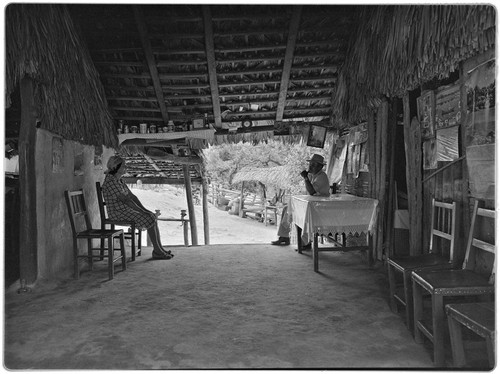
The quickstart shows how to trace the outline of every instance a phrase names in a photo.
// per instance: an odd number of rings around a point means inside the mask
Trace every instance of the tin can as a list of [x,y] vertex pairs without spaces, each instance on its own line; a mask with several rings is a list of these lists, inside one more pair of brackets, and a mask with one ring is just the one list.
[[162,128],[164,133],[165,133],[169,132],[169,128],[167,126],[163,126]]
[[141,134],[146,134],[148,129],[148,127],[146,123],[142,123],[139,125],[140,131]]
[[149,128],[149,133],[155,133],[157,132],[156,125],[150,125]]
[[123,131],[125,134],[129,133],[129,126],[128,125],[124,125],[124,127]]
[[131,126],[130,127],[130,132],[133,133],[137,133],[138,129],[137,126],[133,125]]

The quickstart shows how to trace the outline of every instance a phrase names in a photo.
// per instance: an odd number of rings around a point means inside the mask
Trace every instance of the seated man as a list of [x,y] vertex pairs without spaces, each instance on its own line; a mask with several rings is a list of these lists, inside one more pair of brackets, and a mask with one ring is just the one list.
[[[318,196],[330,196],[330,190],[329,181],[326,173],[322,170],[325,164],[322,156],[318,154],[314,154],[309,161],[309,167],[307,171],[305,170],[301,172],[301,175],[304,179],[306,189],[308,194]],[[290,226],[288,210],[288,206],[285,206],[283,210],[278,232],[279,239],[270,243],[273,245],[290,245]],[[308,250],[310,247],[310,243],[303,248]]]
[[146,209],[135,195],[130,190],[121,178],[126,172],[126,167],[125,160],[118,156],[111,156],[107,163],[106,177],[102,186],[103,197],[107,205],[107,211],[110,219],[128,221],[134,221],[138,229],[146,229],[151,240],[153,247],[152,257],[156,260],[170,260],[174,255],[169,251],[164,249],[161,243],[157,222],[157,215]]

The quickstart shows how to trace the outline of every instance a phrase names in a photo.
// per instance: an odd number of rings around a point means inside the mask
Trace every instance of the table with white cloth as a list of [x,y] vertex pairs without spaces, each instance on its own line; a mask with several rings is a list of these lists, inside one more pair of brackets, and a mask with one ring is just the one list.
[[[302,254],[302,238],[305,242],[313,241],[312,248],[314,271],[318,272],[318,252],[326,251],[368,250],[369,264],[372,258],[370,237],[376,225],[378,200],[346,194],[336,194],[328,197],[305,195],[298,195],[292,196],[290,206],[291,212],[297,231],[298,252]],[[331,239],[336,238],[337,234],[348,234],[365,233],[368,239],[365,246],[346,246],[346,241],[340,242],[332,240],[336,244],[332,247],[318,247],[318,238],[321,234]]]

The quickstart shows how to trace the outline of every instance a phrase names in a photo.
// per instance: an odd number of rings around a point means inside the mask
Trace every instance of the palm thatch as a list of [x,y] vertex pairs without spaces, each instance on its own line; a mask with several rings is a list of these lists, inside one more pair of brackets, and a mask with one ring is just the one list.
[[412,90],[435,77],[444,78],[457,68],[461,61],[494,47],[495,39],[495,8],[490,5],[449,5],[429,6],[415,5],[401,6],[373,6],[364,7],[360,17],[359,28],[348,52],[346,61],[340,72],[334,96],[333,105],[336,117],[349,121],[366,119],[366,110],[379,104],[379,99],[383,94],[389,97],[402,96],[406,90]]
[[262,183],[267,186],[272,186],[278,189],[288,189],[291,185],[290,175],[291,175],[289,168],[285,165],[283,166],[278,166],[266,168],[247,167],[243,169],[234,175],[232,182],[234,184],[249,181],[257,181]]
[[41,127],[68,139],[92,145],[117,146],[117,139],[111,116],[108,110],[103,87],[89,53],[76,29],[65,5],[31,4],[10,4],[6,10],[6,102],[10,104],[10,97],[23,77],[30,76],[35,82],[35,96]]

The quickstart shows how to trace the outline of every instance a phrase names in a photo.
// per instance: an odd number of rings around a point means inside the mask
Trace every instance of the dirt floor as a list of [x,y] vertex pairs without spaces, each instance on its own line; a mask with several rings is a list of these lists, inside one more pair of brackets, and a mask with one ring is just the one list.
[[108,281],[105,263],[99,263],[93,272],[84,272],[79,280],[70,279],[54,283],[41,282],[30,292],[19,294],[12,292],[6,294],[4,365],[10,369],[176,369],[347,368],[432,368],[431,356],[425,348],[415,342],[400,316],[391,312],[388,303],[385,271],[379,268],[369,269],[365,258],[358,252],[321,253],[320,273],[314,273],[310,253],[299,254],[291,247],[240,244],[173,248],[175,259],[168,261],[151,261],[150,248],[123,272],[118,270],[113,281]]

